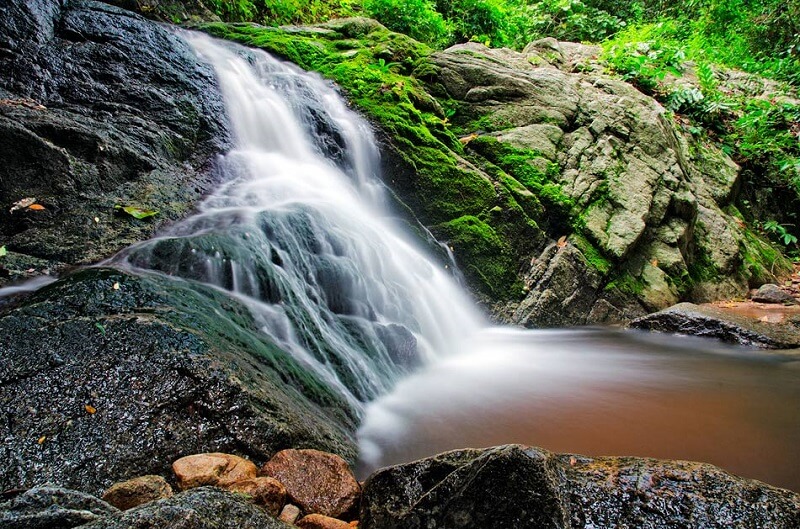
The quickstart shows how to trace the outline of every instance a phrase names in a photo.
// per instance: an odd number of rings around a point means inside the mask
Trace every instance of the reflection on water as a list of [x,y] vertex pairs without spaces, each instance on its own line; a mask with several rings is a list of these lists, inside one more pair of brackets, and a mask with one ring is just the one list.
[[776,354],[715,346],[713,342],[682,337],[601,330],[526,331],[493,329],[482,334],[467,351],[442,360],[400,383],[393,392],[369,405],[359,435],[362,473],[456,448],[515,443],[531,444],[555,451],[599,455],[632,455],[711,462],[734,473],[800,492],[800,361]]

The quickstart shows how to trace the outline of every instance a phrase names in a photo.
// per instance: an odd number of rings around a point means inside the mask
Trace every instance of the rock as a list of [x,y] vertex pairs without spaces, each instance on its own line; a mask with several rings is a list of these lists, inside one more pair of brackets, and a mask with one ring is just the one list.
[[103,494],[102,499],[120,510],[127,510],[139,505],[160,499],[172,497],[173,493],[172,488],[163,477],[154,475],[148,475],[117,483],[113,485]]
[[[284,521],[291,517],[291,508],[287,514],[286,519],[283,518],[283,508],[286,498],[286,489],[280,482],[272,478],[266,477],[257,477],[236,482],[226,487],[229,491],[243,493],[251,497],[256,504],[264,508],[273,516],[279,516]],[[286,523],[293,523],[293,520]]]
[[[136,241],[148,238],[166,223],[185,216],[216,183],[212,168],[214,158],[231,147],[231,136],[219,90],[212,71],[175,32],[132,13],[103,3],[90,1],[7,0],[0,7],[0,72],[0,158],[4,161],[0,170],[0,237],[14,259],[4,264],[9,277],[0,277],[0,283],[73,265],[97,262]],[[158,215],[144,222],[114,213],[116,204],[140,206],[160,211]],[[9,211],[14,201],[33,196],[44,209]]]
[[755,302],[780,304],[787,303],[796,304],[797,302],[793,296],[783,290],[778,286],[774,284],[764,284],[753,294],[752,299]]
[[634,320],[630,325],[634,328],[647,330],[715,338],[725,342],[768,349],[788,349],[800,347],[800,328],[791,320],[783,322],[763,322],[756,319],[707,306],[688,303],[680,303],[662,311]]
[[262,509],[241,496],[218,488],[202,487],[179,493],[172,497],[142,505],[118,514],[106,517],[83,527],[89,529],[169,528],[176,529],[290,529],[287,525],[275,519]]
[[14,493],[5,492],[0,498],[0,525],[5,529],[66,529],[83,525],[108,515],[119,512],[116,508],[103,501],[82,492],[49,486],[42,486]]
[[279,452],[261,468],[261,474],[275,478],[285,486],[291,501],[299,506],[305,513],[315,513],[337,518],[343,518],[354,513],[357,508],[360,495],[360,487],[347,464],[341,457],[316,450],[301,450],[289,449]]
[[177,479],[179,488],[183,490],[206,485],[213,485],[225,488],[241,481],[255,478],[258,471],[257,467],[251,462],[238,456],[221,453],[205,453],[186,456],[175,461],[172,466]]
[[289,524],[294,524],[300,515],[301,511],[298,507],[292,504],[286,504],[283,508],[279,516],[279,519]]
[[638,458],[597,458],[554,454],[542,449],[517,445],[510,445],[480,450],[460,450],[377,471],[366,481],[361,510],[360,526],[366,529],[430,529],[456,527],[490,529],[495,528],[568,529],[580,527],[640,527],[650,529],[663,529],[679,527],[727,528],[732,527],[769,527],[775,529],[791,529],[800,525],[800,495],[755,481],[738,478],[708,464]]
[[347,522],[334,518],[318,514],[311,514],[304,517],[295,524],[302,529],[351,529],[352,526]]
[[338,393],[264,336],[246,307],[222,293],[195,283],[151,275],[139,277],[113,269],[96,268],[80,271],[30,295],[14,309],[0,313],[0,416],[3,464],[0,468],[0,490],[32,486],[45,481],[99,495],[116,481],[149,474],[171,475],[171,463],[189,453],[236,452],[254,461],[265,461],[279,450],[294,446],[313,446],[354,459],[355,413]]

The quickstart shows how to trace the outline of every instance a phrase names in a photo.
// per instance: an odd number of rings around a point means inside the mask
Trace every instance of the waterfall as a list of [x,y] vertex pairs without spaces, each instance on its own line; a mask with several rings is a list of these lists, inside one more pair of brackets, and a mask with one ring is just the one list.
[[442,266],[425,256],[391,219],[385,208],[384,188],[378,178],[379,154],[369,126],[347,107],[335,90],[324,80],[259,51],[211,39],[203,34],[185,33],[187,40],[216,71],[235,136],[235,148],[218,162],[225,184],[202,204],[198,213],[156,238],[131,247],[117,258],[118,263],[203,282],[225,290],[246,304],[268,338],[300,360],[346,398],[358,412],[366,402],[388,391],[401,375],[432,358],[452,354],[472,330],[482,327],[481,317]]

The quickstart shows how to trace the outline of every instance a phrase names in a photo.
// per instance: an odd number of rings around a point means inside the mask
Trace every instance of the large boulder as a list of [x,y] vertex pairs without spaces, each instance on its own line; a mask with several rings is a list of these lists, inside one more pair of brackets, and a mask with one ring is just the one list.
[[767,527],[774,529],[791,529],[800,525],[800,495],[757,482],[736,477],[708,464],[638,458],[597,458],[554,454],[538,448],[510,445],[480,450],[471,449],[450,452],[419,461],[378,471],[365,482],[360,524],[364,529],[469,528],[571,529],[594,527],[633,527],[651,529],[672,529],[682,527],[726,528]]
[[728,343],[772,349],[790,349],[800,347],[800,314],[794,313],[791,317],[775,321],[762,321],[747,315],[705,305],[697,305],[690,303],[681,303],[666,309],[640,318],[631,322],[631,327],[646,330],[714,338]]
[[6,529],[67,529],[83,525],[119,511],[109,504],[83,492],[50,486],[41,486],[22,491],[5,492],[0,500],[0,526]]
[[[216,155],[230,148],[230,136],[221,97],[211,68],[200,61],[186,43],[171,30],[123,10],[98,1],[10,0],[0,4],[0,144],[0,242],[10,252],[0,263],[0,283],[41,273],[56,272],[68,266],[95,262],[134,242],[150,237],[160,227],[187,214],[216,183],[212,163]],[[116,213],[116,205],[158,210],[157,216],[142,220]],[[15,203],[27,198],[35,198],[39,207],[13,209]]]
[[181,456],[206,452],[236,453],[260,464],[282,449],[292,447],[319,448],[353,460],[356,413],[334,390],[259,332],[259,325],[243,305],[219,291],[198,284],[157,276],[139,277],[111,269],[90,269],[76,273],[35,293],[16,308],[0,315],[0,428],[2,466],[0,470],[0,489],[27,487],[46,482],[98,494],[117,481],[147,474],[170,475],[170,464]]
[[173,496],[173,491],[171,487],[163,477],[155,475],[147,475],[116,483],[103,493],[102,499],[120,510],[126,510],[148,502]]

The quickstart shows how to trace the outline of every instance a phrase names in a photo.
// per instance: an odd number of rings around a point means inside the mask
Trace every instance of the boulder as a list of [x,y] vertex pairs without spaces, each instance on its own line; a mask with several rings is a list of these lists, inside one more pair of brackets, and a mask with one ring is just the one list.
[[[231,137],[220,93],[212,69],[201,61],[175,32],[122,9],[94,1],[9,0],[0,4],[0,72],[0,186],[0,236],[9,253],[0,270],[0,283],[100,260],[132,243],[149,237],[168,222],[185,216],[216,183],[212,160],[231,146]],[[116,212],[115,205],[140,207],[159,211],[157,216],[142,221]],[[34,198],[40,207],[12,209],[14,204],[24,198]]]
[[733,527],[769,527],[773,529],[796,528],[800,522],[800,495],[755,481],[738,478],[708,464],[638,458],[590,457],[554,454],[542,449],[517,444],[480,450],[473,449],[454,451],[411,463],[379,470],[365,482],[360,524],[364,529],[471,528],[570,529],[580,527],[638,527],[650,529],[672,529],[678,527],[728,528]]
[[630,326],[634,328],[646,330],[715,338],[728,343],[759,347],[766,349],[788,349],[800,347],[800,323],[796,319],[774,322],[764,321],[709,306],[681,303],[662,311],[648,315],[633,321]]
[[797,304],[797,300],[790,294],[781,289],[778,285],[772,284],[764,284],[753,294],[752,299],[755,302],[779,304],[787,303],[792,304]]
[[277,479],[285,486],[291,501],[299,506],[305,513],[316,513],[336,518],[341,518],[355,514],[360,497],[360,487],[348,465],[340,456],[315,450],[301,450],[290,449],[279,452],[261,468],[260,473]]
[[195,283],[153,275],[139,277],[118,270],[95,268],[78,272],[36,292],[0,314],[0,424],[3,464],[0,468],[0,490],[50,482],[99,495],[116,481],[149,474],[170,475],[172,462],[190,453],[235,452],[260,463],[281,449],[300,446],[315,447],[354,458],[355,413],[339,394],[261,333],[248,308],[221,292]]
[[51,486],[40,486],[24,491],[16,491],[5,492],[0,499],[0,526],[6,529],[66,529],[83,525],[111,514],[118,513],[117,509],[107,503],[85,493]]
[[[279,517],[286,522],[290,518],[291,508],[286,514],[286,520],[283,516],[285,510],[283,509],[286,498],[286,489],[280,482],[272,478],[266,477],[258,477],[249,479],[238,481],[226,487],[230,491],[246,494],[258,505],[264,508],[273,516]],[[293,523],[293,520],[286,523]]]
[[310,514],[297,521],[296,525],[302,529],[352,529],[352,526],[347,522],[334,518],[318,514]]
[[186,456],[177,460],[171,465],[176,476],[179,488],[183,490],[206,485],[213,485],[226,488],[240,481],[256,478],[258,468],[251,462],[238,456],[221,453],[205,453]]
[[120,510],[126,510],[148,502],[171,497],[173,494],[172,488],[163,477],[154,475],[148,475],[113,484],[103,495],[102,499]]
[[177,529],[286,529],[290,527],[274,518],[261,508],[254,505],[242,496],[215,487],[200,487],[177,494],[171,498],[165,499],[139,506],[121,513],[105,517],[85,526],[88,529],[170,528]]

